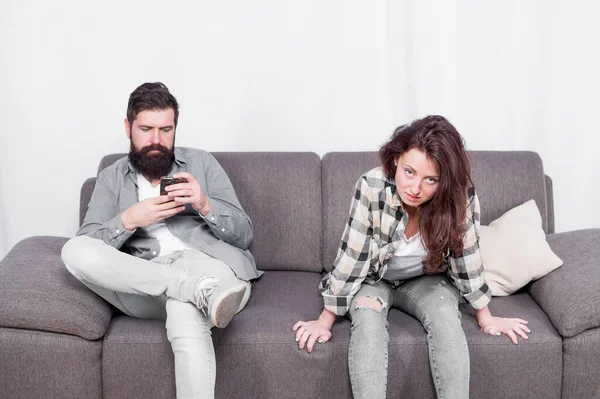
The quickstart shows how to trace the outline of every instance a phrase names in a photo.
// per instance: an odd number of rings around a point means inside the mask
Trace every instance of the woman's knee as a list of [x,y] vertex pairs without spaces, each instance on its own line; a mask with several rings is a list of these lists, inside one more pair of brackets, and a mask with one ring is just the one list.
[[389,304],[381,297],[366,295],[357,295],[353,301],[349,313],[352,323],[352,329],[358,329],[379,330],[387,328],[387,316]]
[[428,302],[427,304],[421,306],[422,312],[422,316],[421,318],[424,326],[427,331],[433,330],[444,331],[448,333],[452,331],[458,331],[462,332],[461,315],[457,305],[451,301],[447,301],[442,295],[440,297]]

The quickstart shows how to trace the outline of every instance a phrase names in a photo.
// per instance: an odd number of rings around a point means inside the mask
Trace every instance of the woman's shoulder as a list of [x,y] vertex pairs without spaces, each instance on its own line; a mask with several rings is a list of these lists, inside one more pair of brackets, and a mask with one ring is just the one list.
[[382,166],[377,166],[362,174],[361,177],[362,178],[366,180],[371,180],[376,183],[382,181],[387,181],[388,179],[385,174]]
[[362,174],[360,177],[357,185],[360,187],[364,184],[369,187],[369,189],[376,191],[384,189],[390,184],[390,181],[385,174],[382,167],[378,166]]

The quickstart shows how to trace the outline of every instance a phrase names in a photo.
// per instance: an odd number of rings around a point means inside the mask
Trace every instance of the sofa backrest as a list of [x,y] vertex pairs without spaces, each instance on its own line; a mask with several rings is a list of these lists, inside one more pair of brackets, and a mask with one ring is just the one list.
[[[321,160],[316,153],[300,152],[287,153],[283,152],[217,152],[213,154],[229,176],[241,204],[253,222],[254,238],[250,248],[260,269],[265,270],[294,270],[320,272],[323,267],[321,256],[322,230]],[[82,189],[81,216],[85,215],[90,197],[96,180],[89,178]],[[100,163],[99,172],[127,154],[112,154],[104,157]]]
[[[297,270],[318,272],[331,269],[347,218],[355,184],[360,175],[379,164],[378,154],[374,152],[334,152],[325,154],[321,161],[315,153],[245,152],[213,153],[230,178],[242,205],[253,221],[254,237],[251,249],[259,267],[264,270]],[[473,163],[473,178],[480,199],[482,211],[482,224],[488,224],[510,209],[531,199],[535,200],[541,214],[544,230],[548,233],[554,233],[554,221],[551,178],[544,175],[541,158],[533,152],[473,151],[469,153]],[[93,177],[85,182],[81,194],[80,222],[83,220],[95,182]],[[127,154],[112,154],[104,157],[100,163],[99,172]]]
[[[534,198],[541,213],[544,231],[553,233],[553,209],[549,208],[552,204],[552,192],[548,193],[551,201],[547,200],[547,184],[551,188],[551,181],[544,173],[540,157],[533,152],[483,151],[469,151],[472,160],[473,180],[481,203],[481,223],[487,225],[512,208]],[[340,242],[343,230],[348,220],[348,215],[356,181],[363,173],[380,164],[377,152],[326,153],[322,160],[323,214],[324,243],[323,261],[326,270],[331,270]],[[552,214],[550,229],[548,214]]]

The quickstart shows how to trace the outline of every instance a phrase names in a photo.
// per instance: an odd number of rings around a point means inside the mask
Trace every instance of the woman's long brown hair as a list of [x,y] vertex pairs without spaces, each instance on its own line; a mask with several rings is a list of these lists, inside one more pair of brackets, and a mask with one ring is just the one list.
[[385,174],[389,179],[394,179],[396,172],[395,161],[405,152],[415,148],[421,151],[436,164],[440,174],[438,189],[430,200],[419,206],[419,231],[428,253],[423,261],[424,272],[429,274],[438,273],[444,270],[444,259],[449,250],[459,253],[463,251],[464,224],[467,208],[467,189],[473,185],[471,177],[471,164],[464,145],[464,140],[452,124],[440,115],[432,115],[414,121],[408,125],[403,125],[396,129],[387,143],[381,147],[379,153]]

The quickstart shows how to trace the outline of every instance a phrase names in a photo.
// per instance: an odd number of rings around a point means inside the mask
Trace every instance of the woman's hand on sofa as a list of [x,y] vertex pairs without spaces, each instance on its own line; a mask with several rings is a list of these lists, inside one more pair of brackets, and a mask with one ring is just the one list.
[[532,332],[526,325],[528,321],[518,318],[511,318],[495,317],[491,315],[488,307],[476,311],[477,320],[482,332],[492,335],[500,336],[502,333],[508,336],[514,344],[518,344],[518,335],[524,339],[528,339],[527,333]]
[[324,309],[318,320],[309,321],[298,321],[292,328],[296,333],[295,339],[298,344],[299,349],[304,349],[305,345],[308,352],[311,353],[315,342],[324,343],[328,341],[332,336],[331,330],[336,316],[331,312],[325,309]]

